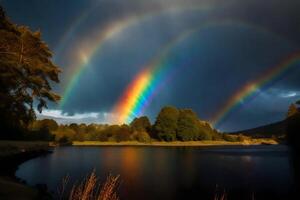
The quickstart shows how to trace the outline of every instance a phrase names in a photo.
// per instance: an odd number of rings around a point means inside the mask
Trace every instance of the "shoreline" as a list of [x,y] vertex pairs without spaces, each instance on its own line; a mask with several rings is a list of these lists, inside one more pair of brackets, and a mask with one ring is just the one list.
[[111,142],[89,141],[73,141],[72,145],[70,146],[76,146],[80,147],[87,146],[126,146],[157,147],[192,147],[221,146],[245,146],[266,145],[276,145],[280,144],[276,141],[272,139],[256,139],[258,140],[239,142],[217,141],[189,141],[185,142],[179,141],[169,142],[155,141],[147,143],[137,142],[137,141],[115,142]]
[[52,152],[50,149],[49,143],[41,142],[12,141],[0,141],[0,149],[1,153],[0,156],[0,160],[2,164],[0,167],[0,199],[37,199],[41,197],[47,196],[47,191],[42,188],[34,187],[27,185],[25,181],[15,176],[15,174],[21,164],[31,159],[46,155]]

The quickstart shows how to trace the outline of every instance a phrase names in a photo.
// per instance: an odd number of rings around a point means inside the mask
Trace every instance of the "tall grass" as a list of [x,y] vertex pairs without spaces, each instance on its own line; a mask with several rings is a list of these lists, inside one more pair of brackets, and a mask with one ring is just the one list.
[[95,171],[94,171],[90,174],[78,184],[74,184],[69,192],[66,193],[67,184],[70,177],[66,177],[63,179],[61,188],[59,188],[58,193],[59,199],[64,200],[64,199],[73,200],[119,200],[118,193],[117,195],[117,190],[119,183],[119,176],[120,175],[116,176],[109,175],[104,183],[105,184],[101,184],[98,179],[95,173]]
[[[70,191],[68,192],[67,186],[69,179],[69,175],[63,178],[61,187],[58,190],[58,195],[60,200],[119,200],[119,197],[117,193],[119,182],[120,176],[115,176],[109,175],[106,180],[103,184],[100,183],[94,171],[91,173],[79,183],[72,186]],[[225,190],[220,190],[217,184],[214,194],[213,200],[227,200],[227,194]],[[252,194],[251,200],[255,200],[254,193]]]
[[218,185],[216,185],[215,195],[214,196],[213,200],[227,200],[227,195],[225,190],[223,191],[219,191],[218,189]]

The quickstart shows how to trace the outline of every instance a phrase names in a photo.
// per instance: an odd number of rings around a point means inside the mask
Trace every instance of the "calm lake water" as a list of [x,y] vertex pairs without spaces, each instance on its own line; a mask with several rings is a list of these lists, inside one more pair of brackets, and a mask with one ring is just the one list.
[[197,199],[212,199],[216,190],[222,191],[225,190],[228,195],[228,199],[251,199],[253,194],[256,199],[266,199],[266,197],[277,199],[286,199],[291,190],[293,183],[293,171],[289,161],[288,150],[285,146],[261,146],[257,147],[154,147],[62,147],[56,148],[52,154],[30,160],[22,164],[16,173],[16,175],[31,185],[42,184],[46,184],[50,191],[55,192],[60,184],[63,177],[69,174],[71,183],[84,177],[94,169],[101,180],[105,180],[108,174],[116,175],[120,175],[121,181],[119,192],[121,199],[192,199],[193,195]]

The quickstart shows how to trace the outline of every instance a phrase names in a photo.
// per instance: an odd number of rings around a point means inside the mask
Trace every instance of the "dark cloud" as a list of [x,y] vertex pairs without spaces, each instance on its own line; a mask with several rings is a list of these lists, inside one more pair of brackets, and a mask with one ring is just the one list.
[[[152,1],[140,0],[123,1],[119,0],[59,1],[48,1],[30,0],[26,1],[4,0],[2,4],[13,21],[19,24],[26,24],[34,30],[41,29],[43,37],[54,51],[56,63],[62,66],[64,72],[61,76],[62,84],[53,88],[62,94],[72,75],[72,69],[78,65],[78,52],[85,49],[79,47],[92,45],[95,37],[111,23],[132,16],[140,16],[146,13],[173,8],[186,7],[195,8],[180,12],[163,12],[123,29],[115,37],[105,42],[92,58],[75,85],[63,111],[54,111],[67,120],[73,120],[62,113],[72,113],[79,117],[81,112],[90,117],[97,113],[101,116],[105,113],[109,113],[126,87],[134,78],[136,74],[154,59],[158,57],[165,46],[185,31],[198,28],[199,30],[174,46],[167,54],[167,62],[177,70],[175,75],[160,91],[146,110],[145,114],[149,115],[152,121],[162,105],[174,105],[180,107],[188,107],[194,109],[202,119],[209,119],[221,108],[224,103],[244,85],[262,76],[266,71],[282,62],[291,54],[300,50],[300,16],[299,12],[300,2],[296,0],[281,1],[239,0],[222,1],[212,0],[156,0]],[[231,113],[218,128],[228,131],[249,128],[278,120],[284,118],[288,105],[298,98],[300,83],[300,65],[296,63],[261,89],[258,94],[242,103],[238,109]],[[103,117],[94,117],[92,121],[103,121]],[[49,109],[58,109],[57,105],[51,104]],[[76,23],[76,19],[81,19],[81,23]]]

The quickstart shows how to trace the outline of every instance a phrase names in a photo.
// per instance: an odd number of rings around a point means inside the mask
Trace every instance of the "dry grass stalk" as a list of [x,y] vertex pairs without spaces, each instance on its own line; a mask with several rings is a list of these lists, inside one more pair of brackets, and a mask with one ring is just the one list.
[[61,186],[57,188],[58,199],[63,200],[65,197],[66,188],[69,180],[69,176],[68,175],[66,176],[62,179],[62,182]]
[[223,193],[219,195],[220,194],[215,194],[214,199],[215,200],[227,200],[226,194],[224,190],[224,193]]
[[216,186],[215,195],[214,196],[214,200],[227,200],[227,195],[225,190],[224,190],[221,192],[219,192],[219,189],[217,184]]
[[78,184],[74,184],[67,198],[64,198],[64,194],[68,178],[63,179],[63,185],[60,191],[59,192],[60,199],[77,200],[119,200],[119,198],[116,191],[119,184],[119,176],[113,177],[115,176],[109,175],[107,178],[104,184],[101,186],[95,173],[95,171],[92,172],[92,173],[85,178],[82,182]]
[[119,199],[117,194],[116,191],[117,186],[118,188],[119,180],[119,175],[115,177],[114,177],[110,175],[107,178],[106,182],[104,184],[101,189],[98,197],[97,200],[117,200]]

